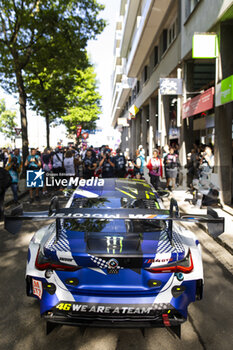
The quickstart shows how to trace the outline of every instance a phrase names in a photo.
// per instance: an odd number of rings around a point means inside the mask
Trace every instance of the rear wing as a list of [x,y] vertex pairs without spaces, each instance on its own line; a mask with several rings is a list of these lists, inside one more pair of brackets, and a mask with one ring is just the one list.
[[109,220],[113,219],[132,220],[162,220],[168,222],[168,233],[171,240],[172,240],[172,234],[173,230],[172,228],[173,222],[207,223],[209,232],[215,238],[224,232],[224,217],[218,217],[218,213],[211,208],[207,208],[207,215],[180,214],[177,202],[173,199],[171,199],[170,206],[170,210],[162,209],[146,209],[128,208],[116,209],[80,208],[60,208],[58,199],[55,196],[52,200],[48,211],[32,212],[24,212],[22,207],[15,208],[9,215],[5,215],[5,229],[9,232],[14,234],[20,232],[22,220],[31,220],[35,221],[56,219],[57,235],[57,239],[59,238],[60,220],[63,219],[104,219]]

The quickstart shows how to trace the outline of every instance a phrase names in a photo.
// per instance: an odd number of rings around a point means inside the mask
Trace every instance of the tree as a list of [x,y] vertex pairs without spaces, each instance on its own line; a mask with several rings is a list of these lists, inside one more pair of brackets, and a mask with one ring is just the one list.
[[69,108],[66,115],[62,117],[67,128],[69,132],[74,134],[76,131],[77,124],[81,124],[83,129],[95,129],[95,122],[98,118],[101,111],[100,103],[101,97],[97,91],[96,75],[92,66],[90,66],[83,71],[77,70],[75,75],[76,85],[73,91],[67,97],[70,105],[74,107]]
[[16,116],[16,112],[13,112],[9,110],[6,110],[4,98],[3,100],[0,100],[0,132],[4,133],[5,136],[9,138],[12,138],[15,134],[15,128],[17,125],[15,121]]
[[47,147],[51,146],[50,145],[50,123],[56,119],[60,118],[65,112],[65,110],[68,106],[66,97],[72,88],[74,83],[74,80],[71,73],[69,74],[64,73],[64,70],[54,69],[56,68],[48,69],[49,63],[45,69],[39,73],[39,69],[32,69],[30,73],[27,77],[26,83],[28,88],[28,99],[29,103],[34,111],[38,114],[44,117],[46,122],[46,131]]
[[53,58],[58,63],[58,58],[62,59],[71,65],[76,61],[76,67],[86,58],[85,49],[88,40],[94,38],[103,30],[105,23],[102,19],[98,19],[98,14],[104,7],[93,0],[0,0],[0,76],[2,85],[5,90],[9,92],[18,92],[21,118],[23,159],[25,160],[28,153],[28,137],[26,107],[27,101],[27,88],[25,84],[25,78],[29,64],[33,62],[39,62],[40,58],[44,63],[49,52],[49,59]]

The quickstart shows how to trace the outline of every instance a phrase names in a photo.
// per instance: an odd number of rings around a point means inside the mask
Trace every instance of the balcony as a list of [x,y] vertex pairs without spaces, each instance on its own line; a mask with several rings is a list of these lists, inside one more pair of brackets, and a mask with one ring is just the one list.
[[[136,31],[132,41],[132,47],[127,60],[126,72],[127,76],[132,77],[136,77],[139,73],[139,71],[147,54],[150,49],[156,35],[167,11],[169,7],[172,3],[172,0],[148,0],[145,5],[140,21],[137,31]],[[123,29],[124,32],[124,26]]]
[[126,56],[133,30],[136,16],[137,16],[138,9],[140,2],[140,0],[129,0],[127,6],[126,5],[126,10],[123,22],[123,27],[122,38],[120,46],[120,53],[122,57],[126,57]]
[[123,76],[122,81],[122,83],[118,87],[119,89],[113,96],[112,117],[112,123],[113,127],[115,127],[117,120],[120,115],[121,111],[123,108],[127,100],[131,90],[134,83],[134,79]]

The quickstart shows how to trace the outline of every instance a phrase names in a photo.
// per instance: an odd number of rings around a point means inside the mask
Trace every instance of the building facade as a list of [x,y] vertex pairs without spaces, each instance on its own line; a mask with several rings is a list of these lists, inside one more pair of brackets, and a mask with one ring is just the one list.
[[[121,0],[119,20],[116,25],[116,33],[114,54],[115,58],[115,64],[112,82],[113,89],[112,100],[112,125],[121,131],[122,138],[121,145],[131,158],[140,144],[144,147],[147,155],[151,156],[154,147],[177,143],[180,145],[180,157],[182,164],[186,165],[186,155],[191,149],[193,143],[214,144],[215,156],[215,169],[222,192],[222,197],[225,203],[230,203],[232,199],[232,169],[233,103],[231,97],[224,99],[223,95],[233,95],[231,84],[233,72],[233,0]],[[214,34],[217,39],[216,44],[218,51],[215,57],[206,55],[208,58],[193,58],[192,54],[193,40],[194,33]],[[176,88],[181,82],[181,91]],[[212,37],[207,38],[208,43]]]

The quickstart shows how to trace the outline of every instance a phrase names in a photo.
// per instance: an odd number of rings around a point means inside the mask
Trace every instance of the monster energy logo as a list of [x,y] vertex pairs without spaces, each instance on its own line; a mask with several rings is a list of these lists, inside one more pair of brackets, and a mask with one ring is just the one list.
[[107,252],[115,254],[117,252],[122,253],[123,241],[124,237],[120,236],[121,237],[111,236],[105,236],[107,245]]

